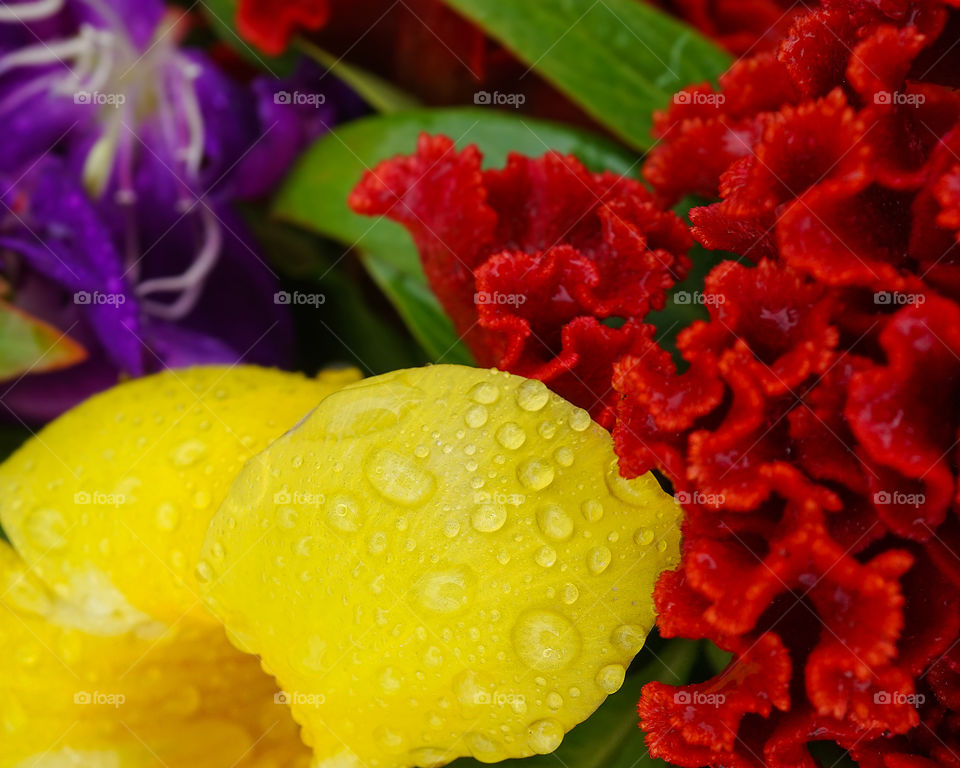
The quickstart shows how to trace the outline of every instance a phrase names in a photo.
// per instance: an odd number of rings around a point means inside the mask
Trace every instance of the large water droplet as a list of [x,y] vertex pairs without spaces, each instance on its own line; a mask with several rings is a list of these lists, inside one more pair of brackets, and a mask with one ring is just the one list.
[[586,500],[581,505],[581,512],[584,518],[590,522],[598,522],[603,516],[604,511],[601,502],[594,500]]
[[483,503],[475,506],[471,513],[471,524],[477,531],[487,533],[496,531],[503,527],[507,519],[507,512],[505,506],[501,504],[487,503]]
[[560,723],[552,719],[543,719],[528,725],[527,741],[528,745],[535,753],[544,755],[551,753],[557,749],[562,741],[564,732]]
[[612,554],[609,548],[605,546],[599,546],[590,550],[587,556],[587,564],[590,571],[595,574],[601,574],[609,566],[612,559]]
[[646,633],[643,628],[637,625],[625,624],[616,628],[611,635],[611,640],[614,645],[627,653],[634,654],[643,646],[646,638]]
[[28,515],[24,522],[25,533],[29,540],[37,547],[45,551],[63,549],[67,543],[67,525],[60,511],[48,508],[41,508]]
[[591,425],[591,419],[589,414],[587,411],[580,408],[575,408],[569,419],[569,425],[574,431],[581,432],[586,430]]
[[356,532],[362,526],[362,512],[356,501],[350,496],[343,494],[331,496],[327,506],[327,522],[336,529],[345,532]]
[[432,474],[416,465],[412,459],[389,449],[383,449],[376,452],[369,458],[366,468],[366,476],[377,491],[389,500],[402,505],[413,505],[424,502],[435,490],[435,480]]
[[499,388],[491,382],[480,382],[471,389],[468,395],[474,402],[487,405],[494,403],[499,399],[500,393]]
[[611,664],[603,667],[599,670],[595,678],[595,682],[601,690],[608,694],[612,694],[619,690],[623,683],[625,678],[625,668],[619,664]]
[[156,510],[155,522],[158,529],[165,532],[170,532],[176,529],[180,520],[180,515],[178,509],[173,504],[167,503],[162,503]]
[[464,565],[424,574],[413,587],[412,592],[417,603],[427,610],[442,614],[453,614],[466,608],[470,602],[476,587],[477,577],[468,566]]
[[553,482],[555,474],[553,466],[548,462],[538,458],[531,458],[520,463],[517,468],[517,476],[522,485],[532,490],[537,491],[541,490],[549,486]]
[[471,428],[477,429],[485,425],[488,419],[488,413],[486,408],[482,405],[475,405],[468,410],[464,418],[467,425]]
[[530,412],[535,412],[540,410],[547,404],[549,397],[549,392],[545,385],[538,380],[532,379],[528,379],[519,386],[516,393],[516,402],[523,409]]
[[178,445],[171,451],[170,456],[172,463],[179,467],[183,467],[191,465],[198,461],[206,452],[207,448],[205,443],[197,439],[191,439],[183,442]]
[[582,641],[579,633],[570,620],[556,612],[543,609],[536,609],[526,612],[515,624],[512,634],[513,645],[520,658],[529,668],[544,671],[556,671],[569,665],[579,654]]
[[539,508],[536,514],[537,523],[542,533],[548,538],[559,541],[569,538],[574,530],[574,522],[563,508],[555,504],[548,504]]
[[520,426],[513,422],[506,422],[499,427],[496,432],[495,437],[498,443],[506,449],[513,450],[520,448],[526,440],[526,433]]
[[[326,409],[328,416],[325,425],[326,433],[335,437],[346,437],[350,438],[375,433],[389,428],[399,423],[402,418],[424,400],[424,393],[417,388],[393,380],[387,388],[380,384],[352,387],[346,396],[350,397],[350,408]],[[367,390],[359,397],[358,391]],[[331,398],[337,397],[336,392]]]

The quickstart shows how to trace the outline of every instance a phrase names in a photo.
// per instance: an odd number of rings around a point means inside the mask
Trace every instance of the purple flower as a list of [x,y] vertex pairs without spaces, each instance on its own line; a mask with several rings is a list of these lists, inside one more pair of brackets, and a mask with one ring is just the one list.
[[[14,304],[61,329],[88,350],[88,360],[63,372],[27,375],[3,394],[2,405],[18,419],[44,421],[121,376],[137,376],[167,366],[240,361],[284,365],[291,355],[291,329],[286,307],[275,305],[276,279],[233,208],[236,201],[269,194],[305,144],[327,129],[342,109],[356,110],[356,98],[344,92],[319,95],[316,73],[302,67],[288,82],[266,77],[245,84],[234,80],[202,52],[180,47],[185,15],[154,0],[37,0],[0,5],[0,122],[6,134],[0,148],[0,274],[11,287]],[[309,97],[286,99],[290,92]]]

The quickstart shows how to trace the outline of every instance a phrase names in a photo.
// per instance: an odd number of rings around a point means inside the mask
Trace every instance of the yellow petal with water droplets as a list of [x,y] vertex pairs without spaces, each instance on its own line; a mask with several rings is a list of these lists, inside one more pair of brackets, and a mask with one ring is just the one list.
[[333,372],[312,380],[300,375],[248,366],[177,369],[127,382],[95,396],[50,424],[0,466],[0,520],[19,555],[60,597],[64,621],[104,635],[134,630],[148,636],[180,621],[188,612],[197,620],[212,621],[200,604],[194,571],[208,522],[244,462],[297,422],[327,394],[360,377],[356,370]]
[[61,623],[62,601],[30,571],[4,541],[0,543],[0,768],[154,768],[165,765],[192,768],[306,768],[311,757],[300,741],[288,707],[277,697],[277,686],[261,669],[257,659],[237,651],[228,642],[220,625],[182,624],[150,639],[129,632],[118,636],[99,636]]
[[540,383],[502,373],[454,366],[435,366],[368,379],[331,395],[298,426],[245,466],[210,526],[199,571],[210,606],[225,622],[237,646],[258,655],[283,686],[321,768],[392,768],[441,765],[465,754],[487,762],[554,751],[566,731],[589,716],[623,681],[623,674],[655,620],[651,593],[658,573],[678,560],[680,509],[650,476],[620,481],[609,434]]

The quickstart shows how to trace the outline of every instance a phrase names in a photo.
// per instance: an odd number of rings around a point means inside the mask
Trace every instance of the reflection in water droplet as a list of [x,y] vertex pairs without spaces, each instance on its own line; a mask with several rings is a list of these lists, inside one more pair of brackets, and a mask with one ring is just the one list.
[[513,627],[512,638],[515,650],[522,661],[530,668],[543,671],[556,671],[569,665],[579,654],[582,642],[579,632],[567,618],[553,611],[542,609],[537,609],[526,612]]
[[556,750],[562,741],[564,732],[560,723],[552,719],[543,719],[533,723],[528,727],[527,742],[529,747],[537,754],[548,754]]
[[608,694],[615,693],[622,686],[625,676],[625,669],[622,665],[616,664],[611,664],[601,668],[595,677],[595,681],[602,691]]

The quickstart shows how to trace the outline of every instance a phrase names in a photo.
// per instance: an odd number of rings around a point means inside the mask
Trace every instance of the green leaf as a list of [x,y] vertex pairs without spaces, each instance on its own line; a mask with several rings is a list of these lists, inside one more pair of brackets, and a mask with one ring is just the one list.
[[52,371],[73,365],[86,358],[86,351],[68,336],[55,328],[9,305],[0,303],[0,382],[28,372],[37,373]]
[[364,119],[338,127],[315,143],[303,156],[278,193],[273,212],[281,218],[358,249],[367,268],[397,308],[415,337],[433,361],[463,362],[471,359],[426,283],[412,239],[401,226],[384,218],[375,219],[355,214],[347,206],[347,197],[364,172],[385,158],[413,152],[420,132],[441,133],[454,138],[460,147],[474,142],[483,151],[487,166],[502,166],[511,151],[538,156],[551,149],[578,156],[592,171],[609,170],[623,174],[635,174],[638,161],[636,156],[606,139],[581,130],[484,109],[419,110]]
[[[643,685],[653,680],[674,684],[685,682],[698,653],[699,643],[687,640],[671,640],[659,649],[659,656],[635,673],[629,674],[622,688],[606,700],[593,715],[566,735],[561,745],[553,754],[508,760],[498,764],[502,768],[642,768],[667,765],[649,756],[642,732],[638,726],[637,705]],[[479,768],[482,764],[472,759],[462,759],[452,763],[450,768]]]
[[416,108],[421,105],[414,97],[385,80],[361,68],[349,64],[341,57],[337,57],[309,41],[302,39],[297,40],[297,47],[311,57],[355,91],[367,104],[380,113],[389,114]]
[[[694,30],[647,3],[628,0],[445,0],[447,4],[478,25],[627,143],[644,150],[651,145],[652,112],[666,107],[673,93],[690,84],[715,79],[732,63],[729,55]],[[523,92],[523,75],[517,82],[518,91]]]

